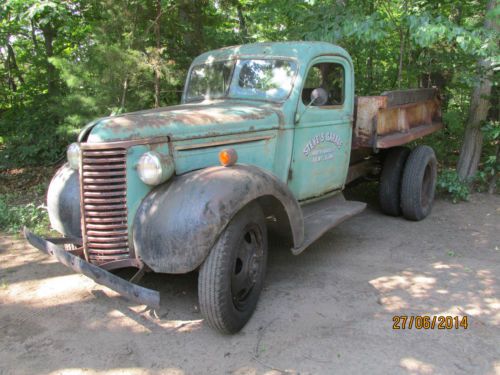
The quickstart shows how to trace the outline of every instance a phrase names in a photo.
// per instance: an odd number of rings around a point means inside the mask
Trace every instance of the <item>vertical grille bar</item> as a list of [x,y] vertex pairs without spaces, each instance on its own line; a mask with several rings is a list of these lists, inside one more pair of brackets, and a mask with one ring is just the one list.
[[82,148],[81,191],[81,198],[83,221],[84,246],[89,259],[92,263],[99,264],[111,261],[125,259],[130,257],[128,239],[126,189],[126,156],[127,150],[123,148],[94,148],[89,144],[84,144]]

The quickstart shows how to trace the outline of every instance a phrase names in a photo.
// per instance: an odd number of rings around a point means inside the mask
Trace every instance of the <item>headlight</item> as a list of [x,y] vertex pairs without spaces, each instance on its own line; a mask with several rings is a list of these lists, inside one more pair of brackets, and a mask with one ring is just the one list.
[[140,178],[146,185],[157,185],[169,179],[174,174],[174,164],[172,158],[169,156],[163,156],[153,150],[142,155],[139,160],[137,166],[137,171]]
[[67,150],[67,157],[69,165],[72,169],[78,170],[79,168],[81,156],[81,152],[80,147],[78,143],[71,143]]

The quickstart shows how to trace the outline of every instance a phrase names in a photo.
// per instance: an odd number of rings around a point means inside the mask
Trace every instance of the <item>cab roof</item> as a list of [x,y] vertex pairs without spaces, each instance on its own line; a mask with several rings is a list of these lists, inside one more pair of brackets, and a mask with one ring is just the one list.
[[352,60],[346,50],[336,45],[325,42],[303,41],[290,41],[286,42],[268,42],[247,44],[227,47],[206,52],[197,57],[193,62],[193,66],[203,63],[220,60],[227,60],[240,57],[280,57],[291,58],[304,61],[307,61],[319,55],[332,54],[344,56],[349,60]]

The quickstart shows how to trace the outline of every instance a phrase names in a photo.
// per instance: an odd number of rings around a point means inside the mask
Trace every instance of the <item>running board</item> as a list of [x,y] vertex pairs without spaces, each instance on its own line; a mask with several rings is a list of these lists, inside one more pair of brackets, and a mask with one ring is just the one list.
[[363,211],[366,207],[366,203],[354,201],[349,201],[345,200],[344,195],[340,193],[330,198],[305,205],[302,207],[304,222],[304,240],[301,246],[297,248],[292,248],[292,254],[298,255],[326,232],[339,224]]

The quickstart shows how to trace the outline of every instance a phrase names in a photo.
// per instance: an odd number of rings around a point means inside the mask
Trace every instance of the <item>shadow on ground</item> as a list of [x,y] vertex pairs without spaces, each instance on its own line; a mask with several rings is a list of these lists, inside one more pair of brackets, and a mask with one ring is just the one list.
[[[267,281],[257,311],[240,334],[225,337],[205,326],[197,304],[197,274],[177,275],[146,275],[142,285],[160,290],[162,302],[159,312],[132,304],[105,288],[80,275],[76,275],[11,236],[2,236],[0,246],[0,374],[101,373],[204,374],[211,373],[260,374],[295,373],[306,374],[357,373],[447,374],[500,373],[500,296],[498,286],[500,270],[500,200],[498,196],[475,195],[471,202],[456,205],[440,200],[429,218],[418,223],[382,216],[372,203],[367,211],[326,234],[301,255],[296,257],[278,243],[273,243],[270,253]],[[401,315],[444,315],[468,317],[469,329],[436,330],[393,330],[393,317]]]

